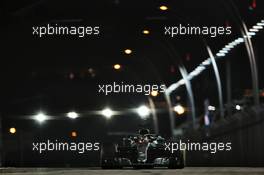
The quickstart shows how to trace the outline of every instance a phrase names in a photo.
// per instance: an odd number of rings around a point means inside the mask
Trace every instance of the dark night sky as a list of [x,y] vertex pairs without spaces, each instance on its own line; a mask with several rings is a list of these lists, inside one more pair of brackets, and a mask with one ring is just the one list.
[[[189,72],[204,60],[209,57],[201,37],[193,36],[181,36],[172,39],[164,36],[162,28],[166,25],[191,24],[203,26],[225,26],[227,20],[232,29],[232,36],[206,37],[204,38],[214,53],[231,41],[240,36],[237,18],[234,18],[234,11],[228,1],[194,0],[169,1],[165,2],[160,0],[150,1],[135,0],[131,1],[119,0],[77,1],[47,0],[21,0],[17,2],[4,0],[1,4],[1,47],[1,113],[5,120],[3,126],[4,130],[14,125],[26,132],[33,134],[33,138],[50,136],[61,137],[73,129],[78,130],[80,139],[103,139],[107,131],[135,131],[143,122],[132,114],[124,114],[111,121],[111,124],[106,124],[105,120],[95,115],[90,115],[89,111],[100,110],[107,106],[120,110],[126,110],[149,102],[147,97],[141,94],[117,94],[106,96],[98,93],[98,84],[117,82],[125,82],[133,84],[164,84],[168,86],[182,78],[177,67],[181,61]],[[234,99],[242,99],[245,89],[251,89],[251,81],[248,57],[244,46],[239,46],[227,57],[231,60],[232,70],[232,91]],[[50,23],[77,26],[81,25],[100,26],[101,32],[100,36],[91,36],[86,38],[70,37],[58,37],[54,36],[39,38],[32,35],[32,26],[44,25]],[[205,98],[209,98],[213,105],[218,106],[216,85],[212,68],[208,68],[203,74],[193,81],[193,85],[198,115],[203,114],[203,103]],[[250,11],[251,0],[244,1],[234,0],[234,5],[249,28],[263,18],[264,6],[259,0],[256,9]],[[263,32],[253,40],[254,47],[258,62],[259,70],[260,88],[264,87],[263,66]],[[56,118],[52,123],[47,122],[46,126],[35,126],[31,120],[27,120],[28,116],[35,114],[39,110],[43,110]],[[187,94],[185,88],[180,88],[171,100],[175,103],[180,102],[188,106]],[[81,111],[83,117],[74,123],[63,119],[63,115],[71,110]],[[164,112],[159,115],[159,120],[163,134],[168,134],[168,113]],[[221,59],[218,64],[225,94],[225,61]],[[167,48],[168,43],[173,46],[178,56],[171,56]],[[163,104],[165,100],[161,93],[160,96],[153,98],[157,104]],[[169,11],[161,11],[157,8],[165,3],[169,6]],[[115,71],[112,66],[117,63],[121,64],[123,68],[119,71]],[[131,48],[133,52],[130,56],[123,53],[124,48]],[[142,35],[143,28],[151,31],[150,35]],[[178,94],[182,97],[180,101],[174,99]],[[166,106],[161,105],[158,107],[166,110]],[[151,127],[151,121],[146,121],[147,125]],[[186,119],[179,119],[180,124]],[[73,79],[69,78],[70,74],[74,75]],[[60,128],[56,132],[53,128]],[[93,76],[89,70],[93,70]],[[187,55],[191,59],[186,59]],[[97,134],[97,138],[93,136]]]

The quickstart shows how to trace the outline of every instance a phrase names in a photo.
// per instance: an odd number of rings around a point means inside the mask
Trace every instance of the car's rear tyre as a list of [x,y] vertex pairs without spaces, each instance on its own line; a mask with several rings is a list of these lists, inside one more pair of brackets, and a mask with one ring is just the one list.
[[122,168],[122,167],[119,161],[118,162],[118,157],[116,155],[116,149],[114,144],[106,143],[107,144],[103,144],[101,148],[100,160],[101,168],[104,169],[118,169]]
[[168,168],[171,169],[183,169],[185,165],[184,157],[183,152],[180,152],[178,156],[174,156],[173,154],[173,156],[169,158],[169,163]]

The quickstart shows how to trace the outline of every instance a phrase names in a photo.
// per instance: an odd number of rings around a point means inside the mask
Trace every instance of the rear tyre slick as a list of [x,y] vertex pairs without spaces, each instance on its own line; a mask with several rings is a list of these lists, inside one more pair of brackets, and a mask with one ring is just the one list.
[[184,159],[183,153],[180,153],[179,156],[173,156],[169,158],[169,163],[168,168],[171,169],[183,169],[185,167],[184,162],[185,162]]
[[101,148],[100,160],[101,168],[104,169],[121,169],[122,167],[119,161],[118,162],[118,157],[116,157],[116,152],[115,145],[113,144],[103,144],[103,146]]

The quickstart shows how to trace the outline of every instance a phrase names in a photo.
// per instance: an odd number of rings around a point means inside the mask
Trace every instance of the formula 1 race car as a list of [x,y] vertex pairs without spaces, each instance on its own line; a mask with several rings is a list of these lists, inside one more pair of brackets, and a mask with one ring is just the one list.
[[112,144],[114,143],[103,144],[101,148],[101,167],[104,169],[117,169],[125,167],[143,168],[166,167],[173,169],[177,169],[184,168],[184,159],[183,152],[179,150],[173,153],[165,149],[165,139],[158,135],[150,134],[148,129],[141,129],[137,135],[130,136],[123,138],[122,144]]

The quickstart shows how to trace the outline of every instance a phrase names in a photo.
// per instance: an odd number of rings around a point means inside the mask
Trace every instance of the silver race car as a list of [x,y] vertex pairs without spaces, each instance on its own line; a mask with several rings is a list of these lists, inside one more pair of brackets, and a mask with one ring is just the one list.
[[138,134],[132,136],[124,137],[121,144],[115,144],[111,143],[105,144],[101,147],[101,167],[104,169],[116,169],[125,167],[144,168],[167,167],[171,169],[184,168],[184,158],[183,154],[180,150],[172,153],[168,150],[166,150],[166,143],[165,139],[158,135],[150,134],[148,129],[140,129]]

